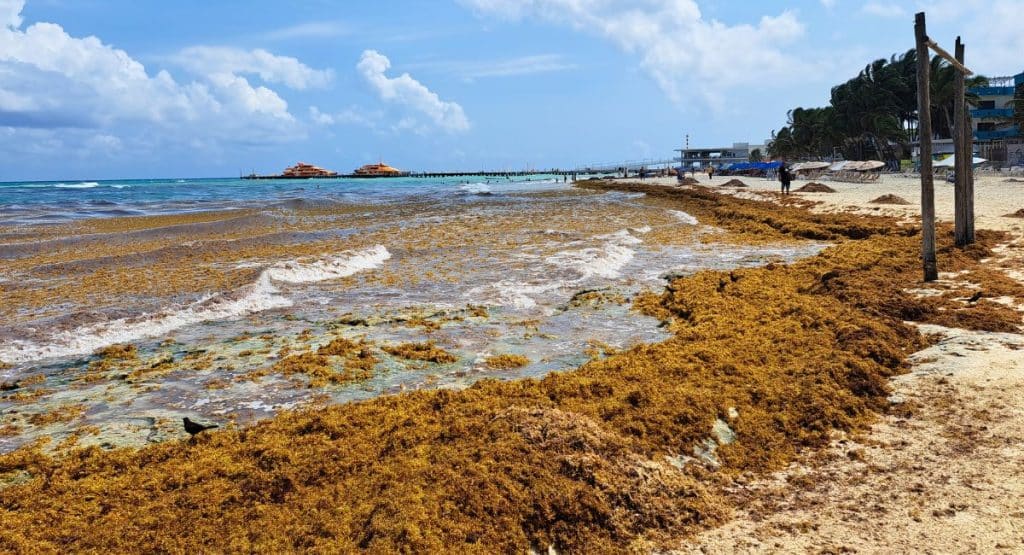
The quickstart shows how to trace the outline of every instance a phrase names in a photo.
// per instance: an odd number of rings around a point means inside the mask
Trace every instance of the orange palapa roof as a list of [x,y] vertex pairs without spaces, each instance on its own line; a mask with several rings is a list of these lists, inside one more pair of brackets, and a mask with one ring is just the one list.
[[323,176],[326,177],[336,176],[337,173],[314,165],[303,162],[299,162],[291,167],[285,169],[281,174],[286,176],[309,177]]
[[357,174],[402,174],[401,170],[380,162],[375,164],[367,164],[354,171]]

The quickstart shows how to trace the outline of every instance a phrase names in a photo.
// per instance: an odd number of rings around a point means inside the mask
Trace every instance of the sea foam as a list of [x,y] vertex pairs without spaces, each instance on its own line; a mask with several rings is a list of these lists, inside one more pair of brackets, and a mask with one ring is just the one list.
[[59,183],[53,186],[57,188],[76,189],[88,189],[97,187],[100,185],[96,182],[82,182],[80,183],[69,184],[65,183]]
[[469,292],[470,296],[478,298],[482,295],[501,305],[517,309],[529,309],[538,306],[537,298],[543,294],[565,288],[577,287],[594,278],[614,279],[620,277],[621,271],[635,257],[635,251],[629,247],[641,244],[641,240],[632,235],[629,230],[621,230],[612,234],[597,236],[605,242],[601,246],[561,251],[545,258],[543,263],[568,271],[574,277],[557,278],[528,282],[520,282],[512,280],[502,280],[487,286],[475,288]]
[[481,195],[489,195],[493,194],[491,187],[489,185],[482,183],[469,183],[461,186],[459,188],[463,193]]
[[24,363],[46,358],[87,355],[105,346],[161,336],[178,329],[205,322],[230,319],[267,310],[288,307],[294,304],[278,290],[273,283],[302,284],[341,278],[382,265],[391,255],[385,247],[379,245],[363,251],[346,253],[340,256],[308,262],[284,262],[275,264],[262,272],[256,282],[227,293],[212,295],[182,308],[169,308],[155,313],[94,324],[55,333],[46,344],[17,340],[0,345],[0,361],[12,364]]
[[668,210],[672,215],[681,222],[687,225],[698,225],[698,220],[691,215],[685,212],[676,210]]

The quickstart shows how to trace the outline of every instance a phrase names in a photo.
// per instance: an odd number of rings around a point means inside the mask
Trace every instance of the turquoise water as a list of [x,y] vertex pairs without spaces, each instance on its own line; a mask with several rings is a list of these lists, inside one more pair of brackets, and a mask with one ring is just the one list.
[[49,223],[86,218],[180,213],[253,207],[292,199],[336,201],[355,203],[386,203],[401,202],[410,198],[438,196],[450,199],[455,195],[475,196],[541,190],[565,186],[560,178],[549,174],[503,178],[476,176],[453,178],[317,179],[305,180],[246,180],[235,178],[190,179],[186,178],[127,180],[28,182],[0,183],[0,223]]

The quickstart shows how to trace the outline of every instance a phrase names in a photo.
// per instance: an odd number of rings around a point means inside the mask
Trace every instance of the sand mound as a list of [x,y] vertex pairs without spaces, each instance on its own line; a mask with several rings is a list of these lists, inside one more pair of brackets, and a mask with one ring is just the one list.
[[886,194],[869,201],[869,203],[876,204],[905,205],[912,204],[904,198],[893,194]]
[[721,185],[721,187],[730,187],[745,188],[749,186],[741,181],[737,179],[732,179]]
[[832,193],[837,192],[829,186],[816,182],[812,182],[805,185],[800,188],[795,190],[795,192],[805,192],[828,193]]
[[1024,183],[1024,179],[1010,178],[1004,180],[1004,182],[1011,183]]
[[683,185],[695,185],[699,184],[699,181],[694,178],[690,177],[685,177],[679,182]]
[[1023,208],[1009,214],[1007,214],[1003,217],[1016,218],[1024,218],[1024,208]]

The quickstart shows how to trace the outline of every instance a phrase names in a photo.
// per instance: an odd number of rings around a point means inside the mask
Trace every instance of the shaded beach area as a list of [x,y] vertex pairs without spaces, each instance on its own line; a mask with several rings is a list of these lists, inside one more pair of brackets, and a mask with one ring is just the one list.
[[[762,484],[775,472],[805,464],[837,452],[850,461],[860,456],[843,441],[868,437],[873,424],[927,426],[930,397],[912,398],[890,381],[918,364],[934,363],[923,349],[943,347],[945,337],[926,325],[971,329],[980,334],[1015,334],[1022,318],[1014,305],[1024,298],[1024,288],[991,264],[1013,238],[1005,232],[982,231],[979,244],[966,250],[952,248],[950,228],[940,228],[939,267],[956,275],[937,293],[920,294],[918,228],[891,217],[815,213],[803,207],[735,198],[700,188],[590,182],[579,187],[604,194],[638,193],[720,229],[734,242],[756,244],[790,241],[827,242],[830,248],[799,261],[728,270],[706,270],[673,278],[664,290],[632,295],[630,308],[664,323],[667,339],[601,353],[578,368],[533,379],[482,379],[461,390],[423,390],[281,412],[257,423],[139,448],[105,449],[95,446],[52,453],[33,445],[0,455],[2,546],[5,551],[135,549],[142,545],[168,550],[353,550],[593,551],[685,549],[695,535],[740,516],[731,526],[758,521],[756,504],[779,496]],[[972,283],[983,283],[987,297],[1011,300],[968,303]],[[791,479],[782,492],[814,490],[816,485]],[[742,536],[733,533],[724,538],[698,537],[712,547]],[[802,536],[792,522],[787,538]]]

